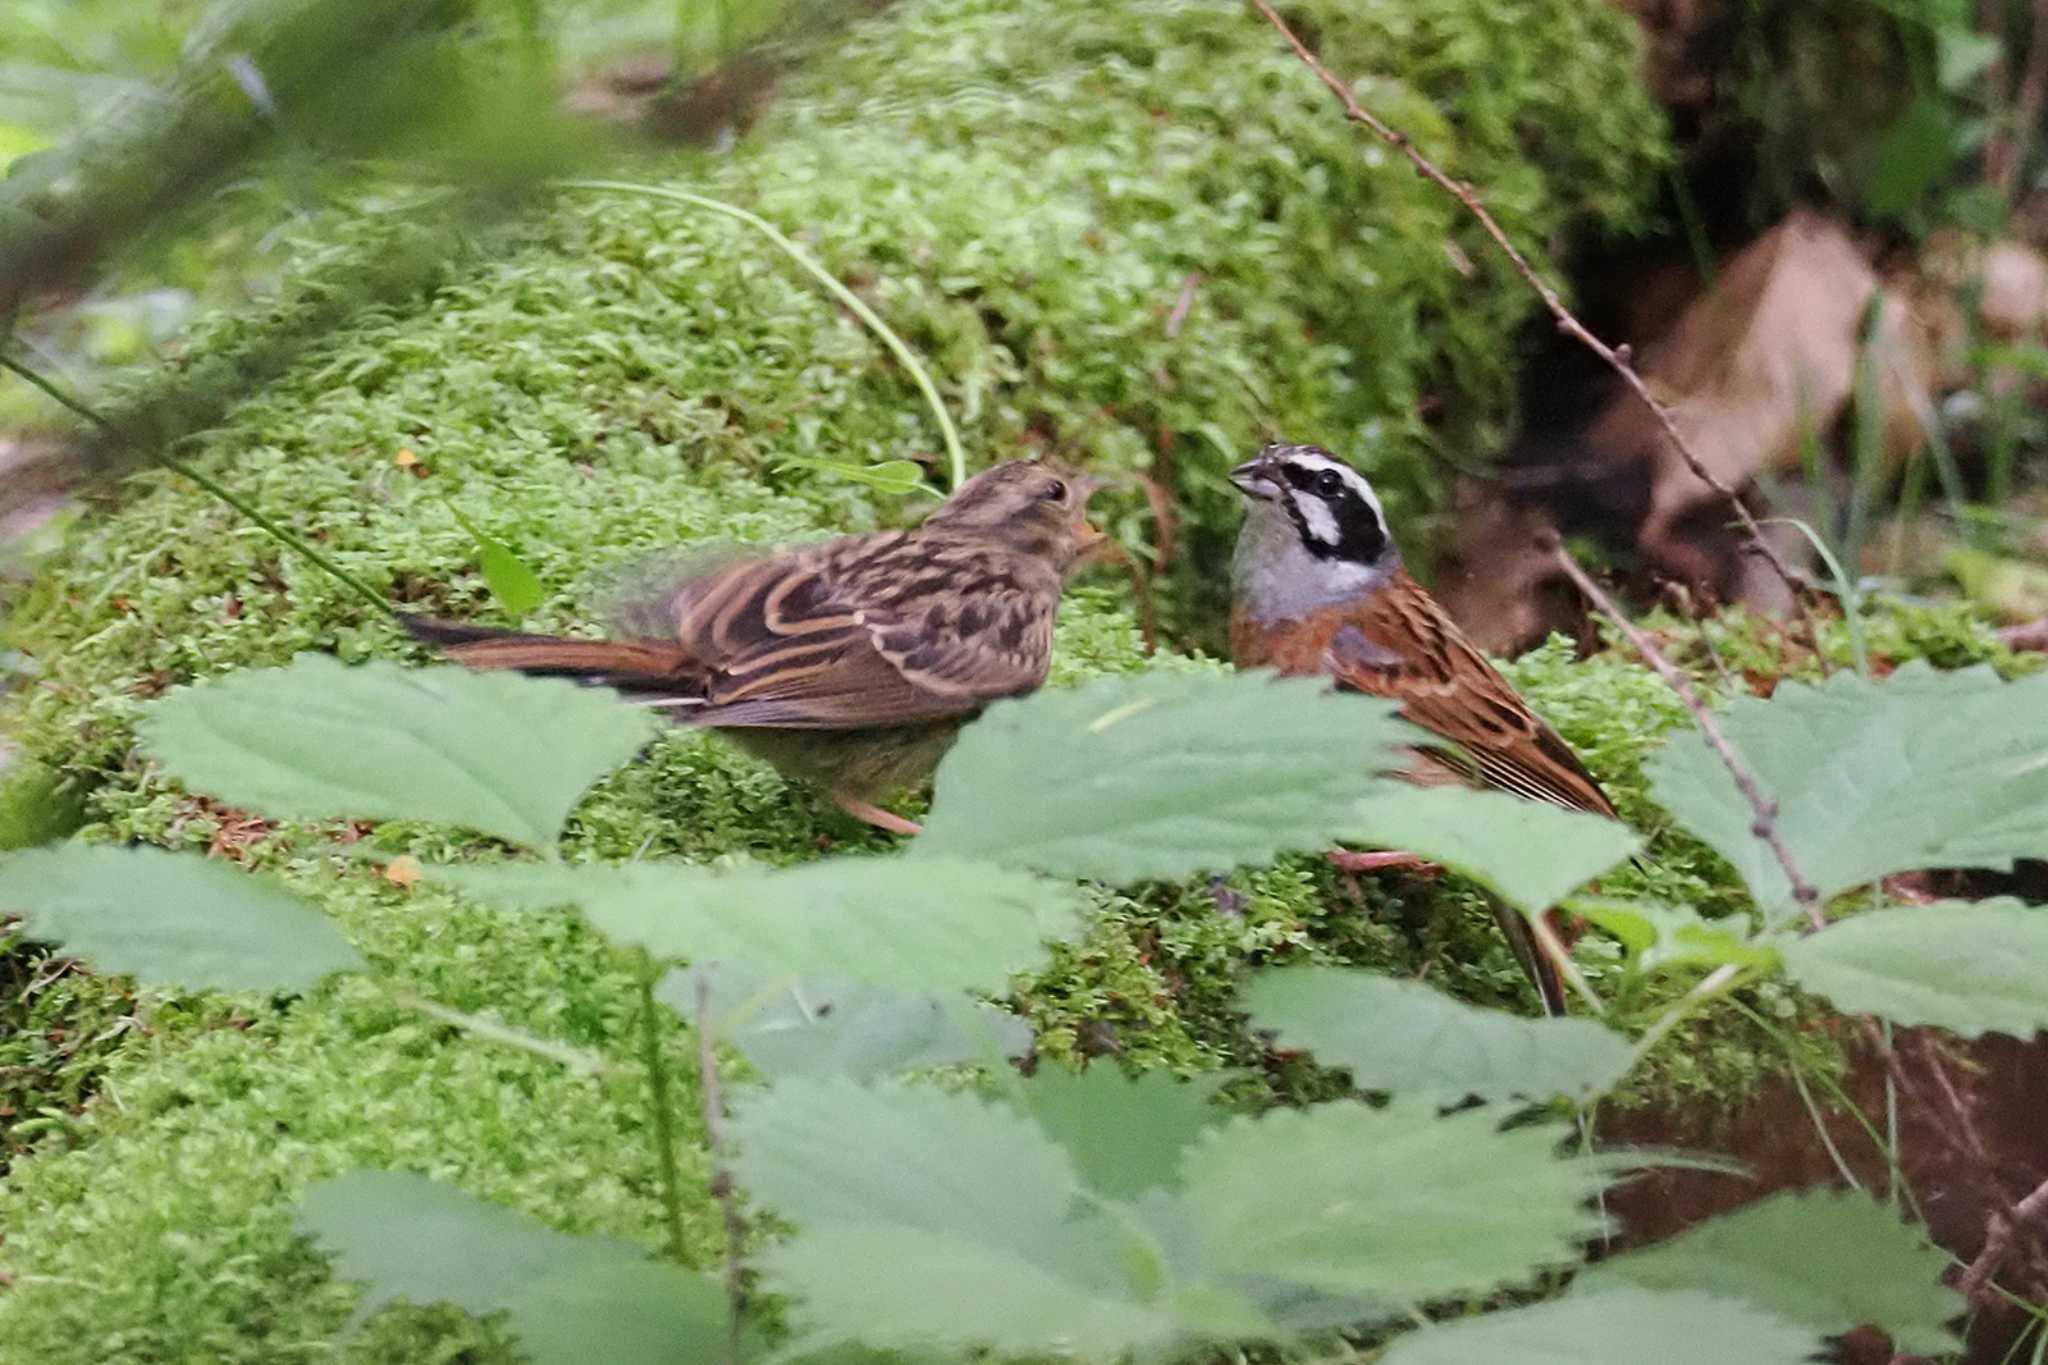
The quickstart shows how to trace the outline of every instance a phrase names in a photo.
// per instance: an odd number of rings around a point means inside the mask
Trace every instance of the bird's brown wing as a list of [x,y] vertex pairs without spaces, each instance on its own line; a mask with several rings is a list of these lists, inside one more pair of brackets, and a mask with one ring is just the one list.
[[714,725],[833,729],[910,724],[970,713],[992,700],[1028,692],[1044,681],[1060,579],[1051,568],[978,544],[903,532],[828,542],[779,558],[735,565],[683,586],[671,603],[678,647],[708,670],[701,702],[687,718]]
[[1468,640],[1435,600],[1405,572],[1397,572],[1391,584],[1364,603],[1348,605],[1323,634],[1322,669],[1356,690],[1402,702],[1402,716],[1449,741],[1452,750],[1438,757],[1492,787],[1573,809],[1614,817],[1614,807],[1571,749],[1527,705],[1502,676]]

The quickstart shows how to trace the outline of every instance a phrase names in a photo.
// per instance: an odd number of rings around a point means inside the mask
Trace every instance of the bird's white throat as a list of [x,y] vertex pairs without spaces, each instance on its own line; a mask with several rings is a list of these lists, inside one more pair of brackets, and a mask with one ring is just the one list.
[[1298,619],[1330,605],[1370,595],[1384,585],[1399,566],[1399,556],[1391,548],[1371,565],[1349,560],[1317,556],[1302,544],[1299,531],[1277,500],[1252,503],[1238,539],[1233,562],[1233,598],[1240,608],[1262,623]]

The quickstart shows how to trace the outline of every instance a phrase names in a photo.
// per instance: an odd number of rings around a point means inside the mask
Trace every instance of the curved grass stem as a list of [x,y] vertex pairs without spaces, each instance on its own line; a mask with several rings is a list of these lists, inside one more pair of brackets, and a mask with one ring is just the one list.
[[1656,1018],[1635,1044],[1622,1074],[1627,1074],[1643,1061],[1655,1047],[1688,1014],[1705,1002],[1734,988],[1743,974],[1743,968],[1731,963],[1724,963],[1694,985],[1688,992]]
[[635,194],[709,210],[727,216],[759,231],[868,327],[907,371],[925,399],[939,427],[949,462],[950,487],[956,489],[966,479],[965,458],[959,436],[926,368],[911,349],[877,313],[798,245],[767,220],[736,205],[686,191],[628,181],[568,179],[551,182],[558,189]]

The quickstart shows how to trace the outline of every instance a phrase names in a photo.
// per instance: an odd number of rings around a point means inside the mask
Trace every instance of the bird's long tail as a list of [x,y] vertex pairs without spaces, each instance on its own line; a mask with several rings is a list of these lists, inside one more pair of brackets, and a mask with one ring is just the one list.
[[1531,927],[1520,911],[1496,898],[1488,897],[1499,927],[1525,973],[1536,988],[1545,1012],[1553,1017],[1566,1014],[1566,998],[1564,985],[1554,965],[1543,951]]
[[475,669],[511,669],[532,675],[562,677],[613,688],[632,696],[656,698],[675,708],[701,704],[694,682],[693,660],[680,647],[655,640],[585,640],[526,633],[405,614],[401,623],[415,639],[434,647],[453,661]]

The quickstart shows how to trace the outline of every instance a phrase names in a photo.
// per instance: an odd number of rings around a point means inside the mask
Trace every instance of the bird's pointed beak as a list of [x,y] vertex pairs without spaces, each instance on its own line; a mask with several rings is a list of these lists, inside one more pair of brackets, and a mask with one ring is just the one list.
[[1094,493],[1104,486],[1103,480],[1089,474],[1079,474],[1073,480],[1075,509],[1074,513],[1073,532],[1079,553],[1085,555],[1097,549],[1108,539],[1107,535],[1087,520],[1088,504]]
[[1235,467],[1229,474],[1230,481],[1245,495],[1255,500],[1269,501],[1277,497],[1280,489],[1280,479],[1277,462],[1264,455]]

